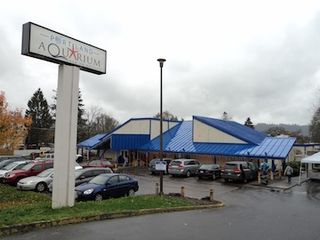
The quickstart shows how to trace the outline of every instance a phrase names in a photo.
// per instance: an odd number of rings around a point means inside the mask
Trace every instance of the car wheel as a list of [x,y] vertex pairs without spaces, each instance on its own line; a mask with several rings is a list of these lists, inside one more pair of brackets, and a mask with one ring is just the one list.
[[46,184],[42,182],[41,182],[37,184],[36,187],[36,191],[39,192],[44,192],[47,188]]
[[201,176],[198,176],[198,179],[201,180]]
[[212,179],[213,180],[217,179],[216,178],[216,176],[213,172]]
[[186,173],[186,177],[190,177],[191,176],[191,172],[188,170]]
[[99,193],[97,193],[95,197],[95,201],[102,201],[103,199],[102,195]]
[[134,189],[130,189],[127,194],[127,196],[134,196],[135,194],[135,193]]
[[224,180],[225,182],[229,182],[229,179],[225,178]]
[[245,177],[243,180],[244,183],[247,183],[248,181]]

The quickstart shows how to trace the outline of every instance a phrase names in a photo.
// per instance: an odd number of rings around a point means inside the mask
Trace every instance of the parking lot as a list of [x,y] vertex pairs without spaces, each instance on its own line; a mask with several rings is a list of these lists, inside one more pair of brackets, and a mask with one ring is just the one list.
[[[206,239],[210,238],[221,239],[236,239],[240,240],[253,239],[259,239],[263,240],[272,239],[278,240],[287,239],[297,240],[304,239],[319,240],[319,214],[320,186],[319,182],[308,182],[285,191],[274,191],[270,188],[255,186],[251,183],[225,183],[221,180],[213,181],[199,180],[195,177],[185,178],[173,178],[167,175],[164,178],[164,193],[179,192],[181,185],[185,186],[187,196],[200,198],[206,195],[211,187],[215,190],[215,198],[224,202],[226,207],[219,209],[212,209],[170,213],[152,215],[85,223],[58,227],[40,230],[19,235],[10,236],[3,239],[45,239],[49,240],[78,239],[130,239],[134,240],[143,239]],[[155,183],[159,181],[159,176],[153,176],[144,171],[129,171],[139,181],[140,189],[137,194],[155,193]]]
[[[194,176],[188,178],[184,177],[172,177],[169,175],[164,175],[163,180],[164,192],[165,194],[172,193],[180,193],[181,189],[181,186],[184,186],[186,196],[194,198],[201,198],[205,197],[209,195],[210,189],[213,189],[216,200],[223,200],[223,196],[227,193],[241,188],[244,186],[252,186],[249,184],[243,184],[239,182],[231,183],[224,183],[223,179],[217,179],[213,181],[205,179],[198,180],[198,178]],[[152,175],[145,169],[140,169],[136,170],[128,171],[128,173],[134,176],[139,182],[139,190],[136,194],[140,195],[145,194],[154,194],[156,187],[156,183],[159,183],[159,175]]]

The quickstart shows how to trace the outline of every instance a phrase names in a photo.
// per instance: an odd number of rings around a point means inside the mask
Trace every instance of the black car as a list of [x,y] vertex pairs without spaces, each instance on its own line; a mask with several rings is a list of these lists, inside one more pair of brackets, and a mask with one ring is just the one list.
[[197,172],[198,176],[199,179],[206,178],[214,180],[217,178],[219,178],[221,175],[221,170],[219,165],[217,164],[204,164],[202,165],[201,165]]
[[[75,171],[75,186],[77,186],[88,182],[95,177],[101,174],[108,173],[113,173],[113,171],[109,168],[83,168],[85,169],[80,169]],[[49,193],[50,192],[52,192],[52,187],[53,182],[51,182],[48,186]]]
[[241,181],[246,182],[250,180],[254,180],[257,178],[258,172],[258,168],[256,164],[251,162],[241,161],[232,161],[226,163],[223,169],[221,169],[221,177],[227,182],[237,180]]
[[113,171],[109,168],[83,168],[85,169],[80,169],[75,171],[75,186],[77,186],[81,184],[89,182],[92,179],[97,176],[101,174],[108,173],[113,173]]
[[110,174],[101,174],[97,176],[85,184],[80,185],[75,188],[76,194],[76,199],[81,201],[82,200],[94,200],[99,201],[108,198],[112,197],[112,198],[124,196],[130,196],[134,195],[139,188],[138,181],[131,177],[127,175],[123,174],[117,174],[114,173]]
[[[160,162],[160,158],[154,158],[156,159],[152,159],[149,163],[149,172],[152,174],[156,174],[161,172],[158,170],[156,170],[156,163],[159,162]],[[168,167],[170,163],[173,160],[170,158],[163,158],[163,160],[166,164],[166,172],[165,170],[164,174],[168,174]]]

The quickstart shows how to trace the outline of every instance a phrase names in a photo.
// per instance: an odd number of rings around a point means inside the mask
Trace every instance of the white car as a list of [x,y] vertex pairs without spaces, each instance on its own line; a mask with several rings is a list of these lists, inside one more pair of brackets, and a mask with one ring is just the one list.
[[10,163],[4,167],[0,170],[0,178],[3,178],[7,172],[10,172],[14,170],[20,169],[24,166],[31,162],[32,161],[27,160],[25,161],[17,161]]

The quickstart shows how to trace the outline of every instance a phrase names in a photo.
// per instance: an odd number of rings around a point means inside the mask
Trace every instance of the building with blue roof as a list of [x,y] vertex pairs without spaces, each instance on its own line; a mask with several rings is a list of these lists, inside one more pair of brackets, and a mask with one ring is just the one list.
[[[182,157],[189,157],[196,158],[201,161],[226,161],[232,159],[259,159],[286,160],[290,154],[296,139],[292,137],[271,137],[246,126],[233,121],[224,120],[199,116],[193,116],[193,119],[188,121],[172,121],[164,120],[163,125],[163,150],[167,157],[179,158]],[[98,149],[102,155],[109,154],[114,161],[121,154],[127,155],[131,162],[137,160],[147,161],[157,156],[160,148],[160,120],[153,118],[132,118],[109,133],[99,134],[85,141],[78,144],[78,148],[94,149]]]

